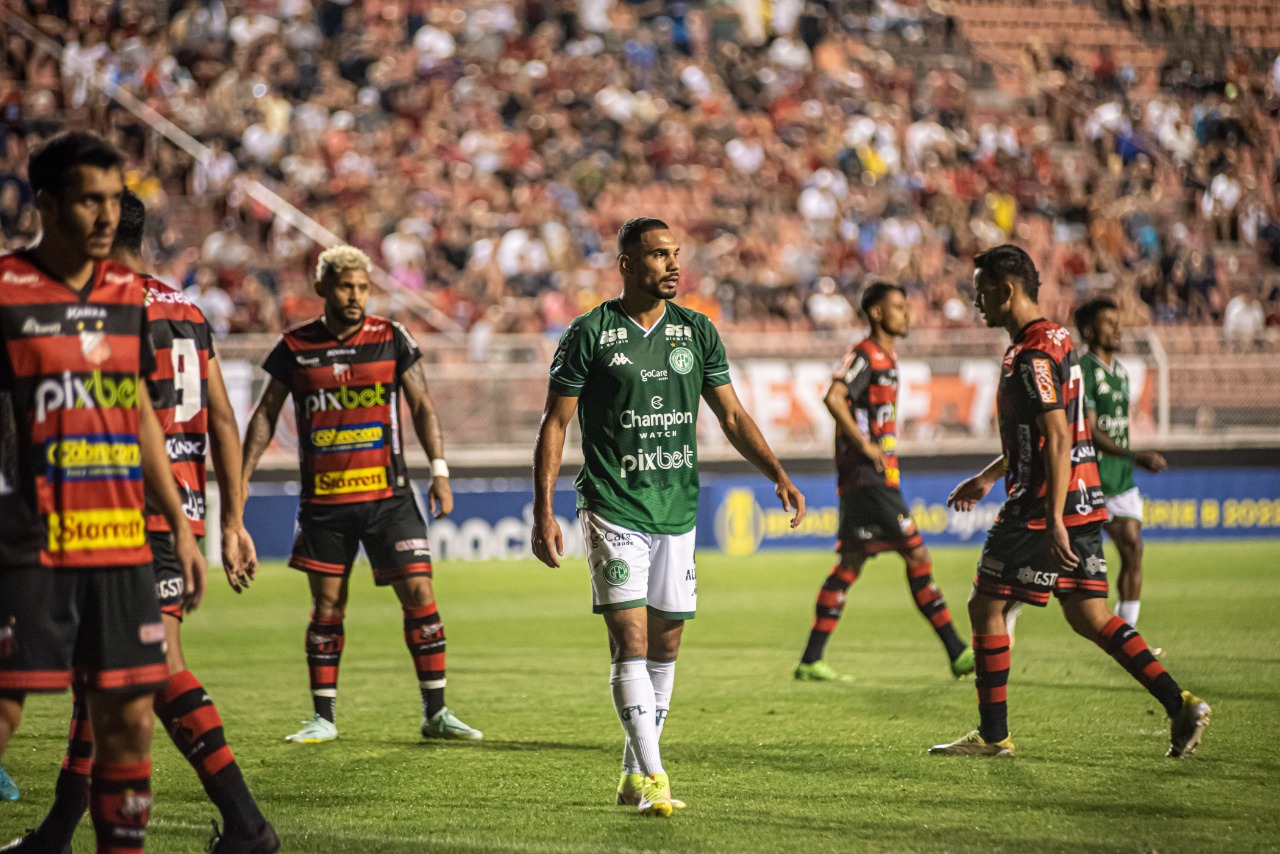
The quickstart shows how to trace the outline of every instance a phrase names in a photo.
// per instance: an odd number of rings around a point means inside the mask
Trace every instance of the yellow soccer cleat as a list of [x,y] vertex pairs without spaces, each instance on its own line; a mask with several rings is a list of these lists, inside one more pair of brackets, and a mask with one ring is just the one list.
[[1208,704],[1185,689],[1181,695],[1184,702],[1180,711],[1170,718],[1171,732],[1170,747],[1166,754],[1167,757],[1180,758],[1194,753],[1203,736],[1204,729],[1210,724],[1211,709]]
[[997,743],[989,743],[983,740],[978,730],[974,730],[955,742],[935,745],[928,750],[931,755],[967,756],[988,757],[1014,757],[1015,747],[1009,736]]
[[664,773],[641,777],[640,798],[637,805],[637,813],[643,816],[670,817],[674,809],[670,793],[670,787],[668,775]]
[[[638,806],[641,795],[641,786],[643,775],[635,773],[622,772],[616,794],[616,805],[623,806]],[[681,800],[672,797],[671,802],[674,809],[683,809],[688,805]]]

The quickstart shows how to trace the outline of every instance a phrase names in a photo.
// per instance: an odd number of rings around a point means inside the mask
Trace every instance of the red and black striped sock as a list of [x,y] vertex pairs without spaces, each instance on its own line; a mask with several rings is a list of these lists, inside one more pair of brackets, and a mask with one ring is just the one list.
[[913,599],[920,613],[929,621],[945,648],[949,659],[954,660],[965,651],[965,646],[955,630],[947,603],[942,593],[932,578],[932,562],[907,565],[907,576]]
[[342,617],[324,619],[318,618],[313,614],[306,633],[306,651],[313,705],[316,714],[333,723],[336,719],[336,700],[339,664],[345,641]]
[[249,791],[231,750],[227,744],[220,714],[199,680],[187,669],[171,676],[167,687],[156,695],[154,705],[156,715],[168,732],[174,744],[196,771],[210,799],[222,814],[225,830],[247,835],[256,832],[265,821]]
[[55,787],[55,797],[48,813],[34,835],[52,851],[61,851],[70,844],[80,820],[89,807],[90,778],[92,771],[93,733],[85,701],[75,694],[66,752]]
[[1117,616],[1111,618],[1099,633],[1096,643],[1109,654],[1152,694],[1172,717],[1182,708],[1181,688],[1156,659],[1138,631]]
[[444,628],[439,616],[437,607],[434,603],[425,607],[403,608],[405,642],[412,656],[422,695],[425,716],[431,717],[445,705],[444,696],[446,681],[446,641]]
[[819,592],[815,609],[815,615],[807,645],[802,657],[802,663],[813,663],[823,658],[827,641],[834,630],[842,614],[845,605],[847,589],[860,577],[860,568],[853,568],[837,564],[824,582]]
[[977,690],[980,717],[979,732],[984,741],[991,744],[1002,741],[1009,736],[1007,717],[1007,685],[1010,667],[1010,639],[1007,634],[993,635],[975,635],[973,637],[973,648],[975,659],[975,682]]
[[90,810],[94,824],[97,843],[96,854],[139,854],[143,851],[146,828],[151,807],[151,782],[152,762],[148,759],[132,763],[108,763],[99,761],[94,764],[90,789]]

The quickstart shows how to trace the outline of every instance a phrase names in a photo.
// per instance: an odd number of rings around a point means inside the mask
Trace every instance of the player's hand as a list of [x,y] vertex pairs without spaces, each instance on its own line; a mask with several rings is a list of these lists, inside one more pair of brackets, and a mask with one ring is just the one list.
[[863,447],[863,453],[870,461],[877,472],[882,473],[886,470],[887,460],[885,452],[879,444],[871,442],[866,442]]
[[1050,548],[1052,556],[1059,570],[1064,572],[1074,569],[1079,563],[1079,557],[1072,551],[1066,527],[1061,520],[1048,525],[1048,531],[1050,535]]
[[971,510],[990,492],[992,484],[987,482],[978,474],[960,483],[948,496],[946,505],[964,513]]
[[256,579],[257,565],[256,547],[243,524],[224,526],[222,532],[222,561],[228,583],[237,594],[250,587],[251,582]]
[[188,612],[195,611],[203,597],[207,580],[207,569],[206,562],[196,539],[188,527],[184,527],[174,534],[175,554],[183,573],[184,584],[183,603],[183,611]]
[[793,530],[804,520],[806,513],[806,502],[803,495],[788,478],[784,478],[776,485],[775,493],[780,500],[784,510],[796,510],[789,525]]
[[553,516],[541,521],[535,521],[531,535],[531,544],[534,555],[542,562],[549,567],[556,568],[560,567],[560,559],[564,554],[563,534],[559,524]]
[[1146,471],[1154,473],[1158,473],[1167,468],[1167,462],[1161,454],[1153,451],[1139,451],[1134,454],[1134,462]]
[[429,511],[434,519],[441,519],[453,510],[454,501],[448,477],[433,477],[428,492],[428,501]]

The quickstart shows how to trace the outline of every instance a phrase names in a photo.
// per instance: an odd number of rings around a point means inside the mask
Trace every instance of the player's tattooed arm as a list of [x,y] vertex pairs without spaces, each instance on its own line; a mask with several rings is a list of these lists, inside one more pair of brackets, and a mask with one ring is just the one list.
[[420,359],[407,369],[402,376],[402,385],[416,433],[432,464],[432,479],[428,491],[428,510],[434,518],[442,518],[452,510],[453,500],[445,457],[443,431],[437,412],[428,392],[425,365]]
[[775,491],[785,510],[795,510],[791,523],[792,528],[797,527],[806,515],[805,497],[790,480],[780,462],[769,447],[758,427],[742,405],[731,383],[703,389],[703,396],[716,416],[725,435],[736,450],[775,484]]
[[144,488],[147,494],[159,507],[173,533],[175,554],[182,569],[184,578],[183,606],[186,611],[195,610],[203,595],[206,579],[206,564],[182,506],[182,501],[170,463],[163,431],[148,395],[138,395],[140,415],[138,441],[141,457]]
[[565,437],[578,403],[576,397],[564,396],[549,390],[535,445],[534,474],[534,507],[531,546],[535,556],[549,567],[559,567],[564,553],[563,533],[554,515],[553,502],[555,487],[561,466]]
[[947,500],[947,505],[959,511],[966,512],[972,510],[988,493],[1004,474],[1004,456],[995,459],[979,473],[960,483],[950,494]]
[[879,444],[870,440],[860,432],[848,406],[850,391],[848,386],[841,380],[833,380],[824,398],[824,404],[835,421],[838,432],[855,444],[872,463],[878,472],[884,472],[886,464],[885,453]]
[[273,436],[280,411],[290,392],[287,386],[274,378],[268,381],[248,422],[242,453],[241,480],[241,499],[247,502],[249,481]]

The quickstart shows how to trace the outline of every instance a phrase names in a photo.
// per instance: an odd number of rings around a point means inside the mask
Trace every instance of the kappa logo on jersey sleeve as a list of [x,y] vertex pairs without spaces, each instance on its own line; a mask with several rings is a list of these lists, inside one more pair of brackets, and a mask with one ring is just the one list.
[[1059,402],[1059,395],[1053,377],[1052,364],[1050,360],[1042,358],[1032,358],[1031,363],[1035,389],[1041,401],[1046,404],[1055,404]]
[[72,511],[48,514],[48,537],[47,550],[54,553],[59,552],[135,548],[143,546],[146,541],[145,519],[140,509],[97,509]]
[[342,471],[317,473],[314,478],[316,495],[334,495],[383,490],[388,487],[385,467],[369,467],[371,468],[354,469]]
[[121,480],[141,480],[139,445],[134,437],[103,434],[88,434],[47,440],[45,448],[46,475],[50,481]]

